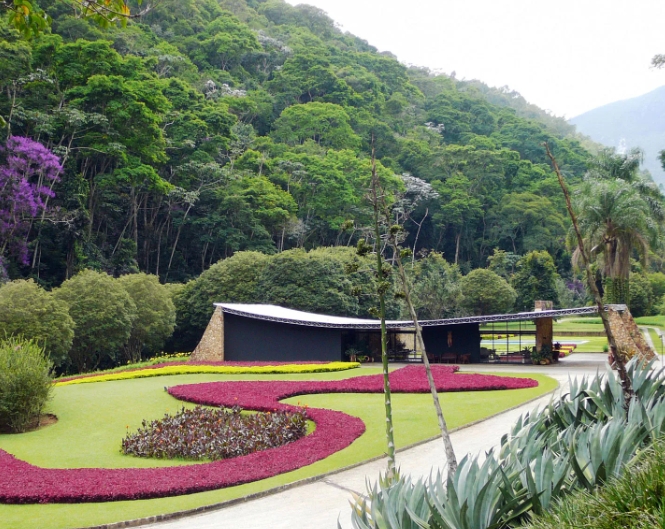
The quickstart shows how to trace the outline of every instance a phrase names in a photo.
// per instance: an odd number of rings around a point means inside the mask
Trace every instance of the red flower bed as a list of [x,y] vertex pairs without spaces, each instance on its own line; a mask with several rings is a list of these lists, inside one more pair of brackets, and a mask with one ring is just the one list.
[[[310,408],[306,411],[308,418],[317,424],[312,434],[290,444],[240,457],[195,465],[146,469],[52,469],[36,467],[0,450],[0,501],[6,503],[69,503],[113,501],[154,498],[192,493],[238,485],[267,478],[314,463],[348,446],[365,431],[364,423],[359,419],[337,411]],[[314,393],[379,393],[383,391],[381,375],[369,375],[334,381],[282,381],[218,382],[177,386],[169,389],[169,393],[180,399],[203,404],[230,407],[236,405],[247,409],[265,411],[292,410],[296,407],[278,402],[285,397]],[[536,380],[482,375],[454,374],[457,368],[452,366],[432,366],[438,391],[454,391],[512,389],[538,386]],[[423,366],[410,366],[391,373],[391,387],[394,392],[423,393],[429,391]]]
[[[333,381],[258,381],[216,382],[177,386],[169,388],[169,393],[179,399],[206,405],[230,407],[236,405],[242,408],[261,411],[288,410],[294,408],[278,401],[297,395],[328,393],[383,393],[383,375],[368,375]],[[437,365],[431,367],[438,392],[516,389],[538,386],[537,381],[526,378],[516,378],[474,374],[455,374],[459,367]],[[423,366],[409,366],[392,372],[390,376],[392,393],[429,393],[429,387]]]

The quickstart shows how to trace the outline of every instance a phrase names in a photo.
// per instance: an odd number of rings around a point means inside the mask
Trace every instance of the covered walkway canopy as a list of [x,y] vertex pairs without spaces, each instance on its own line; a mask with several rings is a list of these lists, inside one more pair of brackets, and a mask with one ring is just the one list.
[[[272,305],[250,304],[216,303],[214,313],[203,337],[193,355],[192,360],[255,361],[333,361],[348,360],[351,355],[373,357],[380,356],[380,321],[376,319],[364,319],[315,314]],[[552,320],[567,316],[592,315],[598,312],[595,306],[570,309],[550,310],[420,321],[427,353],[440,359],[453,354],[458,361],[481,362],[481,324],[533,321],[535,325],[536,345],[552,345]],[[420,358],[415,346],[413,321],[390,320],[386,322],[390,340],[390,353],[395,360],[412,360]],[[626,311],[626,306],[613,306],[616,311]]]

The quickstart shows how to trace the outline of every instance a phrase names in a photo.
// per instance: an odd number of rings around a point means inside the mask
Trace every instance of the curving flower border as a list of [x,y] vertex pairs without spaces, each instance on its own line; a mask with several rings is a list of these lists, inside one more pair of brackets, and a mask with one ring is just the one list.
[[207,363],[199,362],[174,362],[151,365],[142,368],[130,369],[116,372],[96,374],[88,374],[65,378],[55,381],[54,386],[64,386],[88,383],[124,380],[170,375],[199,374],[292,374],[316,373],[342,371],[361,367],[359,362],[309,362],[289,363],[271,362],[273,363],[214,362]]
[[[129,500],[155,498],[193,493],[238,485],[267,478],[311,464],[347,447],[365,431],[365,425],[360,419],[338,411],[310,407],[306,416],[317,424],[315,431],[304,438],[283,446],[236,458],[186,466],[154,468],[105,469],[100,468],[56,469],[36,467],[0,449],[0,503],[73,503]],[[288,410],[296,407],[278,401],[287,397],[313,393],[382,393],[382,375],[369,375],[334,381],[272,381],[218,382],[183,385],[169,388],[169,393],[178,399],[214,406],[238,406],[257,411]],[[462,391],[512,389],[534,387],[539,384],[533,379],[482,375],[456,374],[457,366],[432,366],[434,380],[439,391]],[[425,393],[429,391],[423,366],[408,366],[390,374],[392,392]]]

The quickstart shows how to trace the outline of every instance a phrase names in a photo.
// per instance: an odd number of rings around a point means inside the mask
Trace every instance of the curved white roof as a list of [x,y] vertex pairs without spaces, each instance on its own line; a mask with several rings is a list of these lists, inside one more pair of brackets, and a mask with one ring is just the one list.
[[[380,329],[380,321],[376,319],[365,319],[325,315],[295,310],[273,305],[255,304],[215,303],[215,306],[221,307],[224,313],[267,321],[315,327],[355,329]],[[423,320],[419,322],[422,327],[452,325],[470,323],[483,323],[517,321],[525,321],[542,318],[558,318],[563,316],[596,314],[598,309],[594,306],[570,309],[552,310],[480,316],[434,320]],[[413,327],[413,321],[388,320],[386,324],[388,328],[394,329],[398,328]],[[625,305],[614,307],[619,310],[625,310]]]

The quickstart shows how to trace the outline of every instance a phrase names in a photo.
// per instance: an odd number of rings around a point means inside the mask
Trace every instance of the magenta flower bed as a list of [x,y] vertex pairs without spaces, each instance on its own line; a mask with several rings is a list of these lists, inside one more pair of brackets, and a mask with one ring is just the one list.
[[[169,388],[169,393],[179,399],[206,405],[230,407],[236,405],[242,408],[260,411],[289,410],[292,406],[280,403],[280,400],[299,395],[327,393],[383,393],[383,375],[368,375],[333,381],[258,381],[216,382],[177,386]],[[458,366],[431,366],[438,392],[517,389],[538,386],[536,380],[525,378],[502,377],[491,375],[467,374],[455,374]],[[424,366],[409,366],[390,373],[391,390],[396,393],[429,393]]]
[[[337,411],[311,408],[306,411],[308,418],[317,424],[312,434],[290,444],[240,457],[195,465],[146,469],[53,469],[36,467],[0,450],[0,501],[4,503],[64,503],[97,502],[153,498],[193,493],[238,485],[267,478],[311,464],[347,447],[365,431],[362,420]],[[235,406],[258,411],[293,410],[294,406],[278,402],[286,397],[316,393],[379,393],[383,391],[381,375],[369,375],[334,381],[276,381],[220,382],[184,385],[169,388],[169,393],[179,399],[215,406]],[[432,366],[438,391],[498,390],[534,387],[538,385],[535,380],[484,375],[455,374],[455,366]],[[394,392],[421,393],[429,391],[423,366],[409,366],[391,373],[391,387]]]

